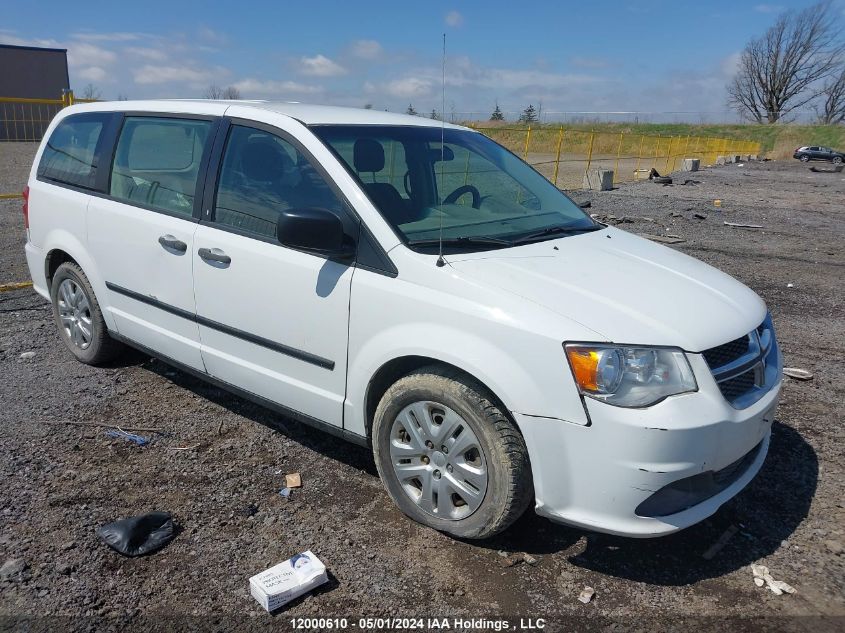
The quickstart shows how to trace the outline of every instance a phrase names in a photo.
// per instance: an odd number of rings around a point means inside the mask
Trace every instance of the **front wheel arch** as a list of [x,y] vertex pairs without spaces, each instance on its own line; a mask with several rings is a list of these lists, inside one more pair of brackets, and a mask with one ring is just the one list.
[[388,389],[399,380],[412,373],[424,367],[439,367],[445,370],[457,372],[464,377],[476,383],[485,390],[491,401],[504,413],[511,419],[515,426],[520,427],[504,403],[489,386],[470,373],[450,363],[435,358],[424,356],[411,355],[395,358],[383,364],[373,375],[368,384],[365,399],[366,438],[372,442],[372,429],[375,413],[379,403]]

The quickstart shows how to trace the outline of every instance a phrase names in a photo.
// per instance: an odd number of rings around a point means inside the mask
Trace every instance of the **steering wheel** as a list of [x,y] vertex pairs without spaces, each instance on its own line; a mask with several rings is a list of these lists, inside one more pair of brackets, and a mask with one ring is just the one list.
[[481,202],[481,194],[475,186],[466,184],[459,187],[447,196],[443,201],[444,204],[454,204],[463,194],[470,193],[472,196],[472,208],[479,209]]

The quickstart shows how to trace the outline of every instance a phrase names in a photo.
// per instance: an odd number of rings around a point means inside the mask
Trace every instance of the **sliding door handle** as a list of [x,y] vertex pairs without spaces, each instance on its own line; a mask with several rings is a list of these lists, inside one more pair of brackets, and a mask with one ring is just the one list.
[[231,264],[231,258],[219,249],[198,248],[198,254],[203,260],[226,264]]
[[170,234],[159,236],[158,240],[159,244],[166,248],[183,253],[187,252],[187,244]]

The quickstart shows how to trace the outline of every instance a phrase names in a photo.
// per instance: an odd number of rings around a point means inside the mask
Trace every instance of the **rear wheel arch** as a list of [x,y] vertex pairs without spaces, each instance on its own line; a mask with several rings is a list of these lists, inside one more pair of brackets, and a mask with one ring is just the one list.
[[64,250],[56,248],[49,251],[45,259],[45,276],[48,289],[51,288],[53,278],[58,268],[62,263],[69,262],[73,263],[81,268],[77,260]]

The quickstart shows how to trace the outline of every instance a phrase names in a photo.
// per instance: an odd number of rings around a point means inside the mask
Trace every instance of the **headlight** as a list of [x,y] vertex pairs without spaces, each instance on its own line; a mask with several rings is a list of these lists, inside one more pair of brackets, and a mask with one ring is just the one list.
[[566,344],[565,351],[575,380],[581,394],[614,405],[624,407],[642,407],[651,405],[669,396],[697,390],[697,384],[689,363],[683,351],[676,348],[650,348],[584,344]]

